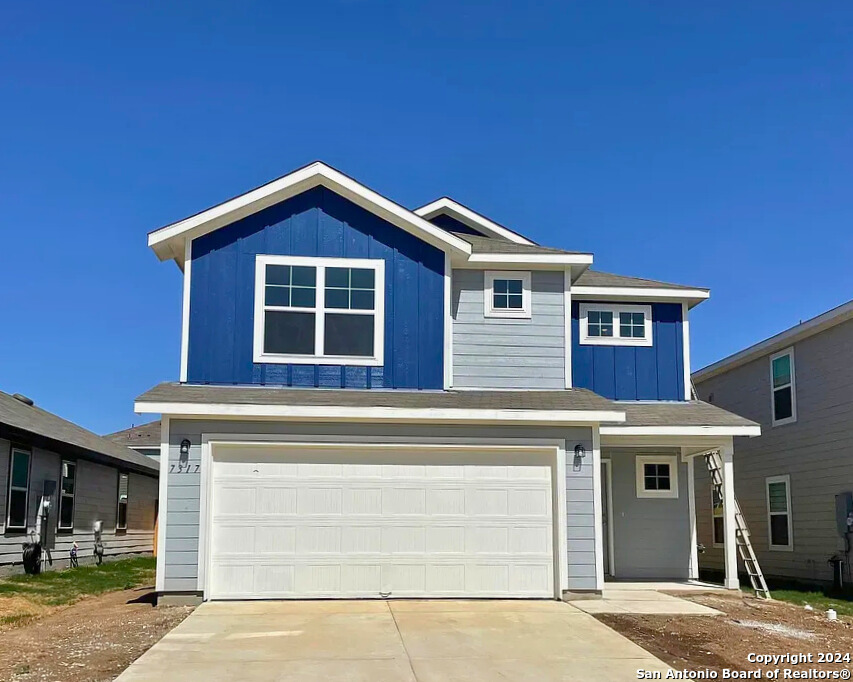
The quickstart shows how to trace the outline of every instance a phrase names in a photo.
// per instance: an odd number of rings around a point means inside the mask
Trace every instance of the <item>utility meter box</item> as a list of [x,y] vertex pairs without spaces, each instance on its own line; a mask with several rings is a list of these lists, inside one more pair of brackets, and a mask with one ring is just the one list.
[[836,495],[836,518],[838,535],[845,538],[848,533],[853,533],[853,492],[844,492]]

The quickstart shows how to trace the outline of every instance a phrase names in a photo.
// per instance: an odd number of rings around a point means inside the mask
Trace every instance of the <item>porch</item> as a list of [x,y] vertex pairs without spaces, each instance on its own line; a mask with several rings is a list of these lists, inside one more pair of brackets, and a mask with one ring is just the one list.
[[693,591],[714,588],[699,582],[698,552],[703,540],[697,534],[696,510],[697,506],[696,467],[706,468],[705,453],[718,451],[722,465],[722,498],[715,508],[723,526],[725,566],[724,589],[736,590],[740,587],[738,576],[734,487],[734,436],[759,436],[760,426],[698,400],[667,404],[619,403],[628,413],[625,425],[601,427],[598,495],[603,563],[602,593],[606,600],[628,595],[641,602],[644,592]]

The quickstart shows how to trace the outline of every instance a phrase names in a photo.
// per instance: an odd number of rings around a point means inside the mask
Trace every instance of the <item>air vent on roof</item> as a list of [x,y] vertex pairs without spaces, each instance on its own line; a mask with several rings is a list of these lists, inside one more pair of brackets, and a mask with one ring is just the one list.
[[34,401],[28,397],[18,393],[12,395],[12,397],[17,400],[29,406],[34,406]]

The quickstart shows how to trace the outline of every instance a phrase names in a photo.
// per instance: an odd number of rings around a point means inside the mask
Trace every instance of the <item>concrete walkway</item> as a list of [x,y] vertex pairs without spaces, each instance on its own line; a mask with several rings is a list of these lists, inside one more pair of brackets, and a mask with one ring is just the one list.
[[316,601],[312,602],[225,602],[204,604],[119,676],[119,682],[225,681],[260,682],[278,681],[427,682],[513,680],[519,682],[583,682],[636,680],[638,669],[665,671],[667,666],[638,646],[569,604],[551,601]]
[[[635,614],[658,615],[690,615],[713,616],[722,614],[718,610],[675,596],[663,593],[639,583],[630,585],[614,583],[605,585],[601,599],[575,601],[571,604],[588,614]],[[684,593],[706,592],[709,590],[683,588]],[[661,584],[663,589],[671,589],[665,584]]]

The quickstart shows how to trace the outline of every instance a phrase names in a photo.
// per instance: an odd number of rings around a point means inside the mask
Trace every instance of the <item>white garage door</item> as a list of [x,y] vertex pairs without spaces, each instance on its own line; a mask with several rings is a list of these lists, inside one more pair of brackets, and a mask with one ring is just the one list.
[[212,599],[336,597],[551,597],[555,596],[551,467],[547,454],[415,450],[382,452],[277,448],[273,450],[214,450],[208,595]]

